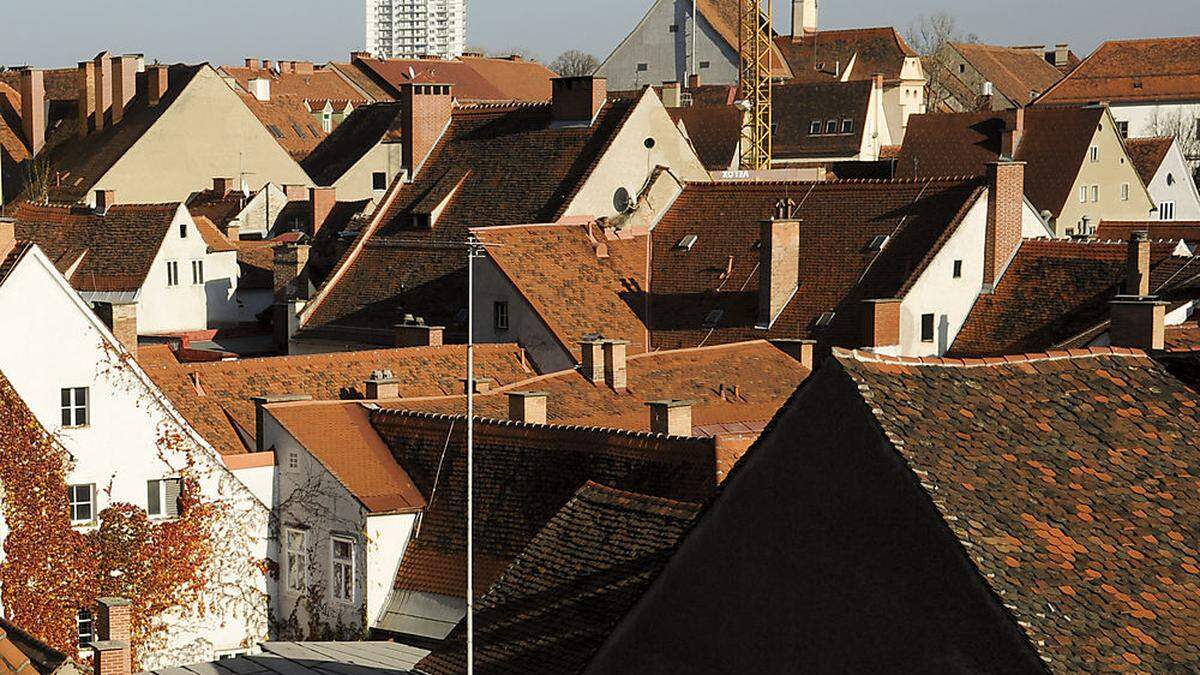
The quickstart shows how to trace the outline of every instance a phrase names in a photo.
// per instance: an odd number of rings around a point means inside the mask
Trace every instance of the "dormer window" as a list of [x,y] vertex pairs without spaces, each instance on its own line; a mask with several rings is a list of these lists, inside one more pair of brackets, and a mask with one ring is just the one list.
[[821,134],[822,130],[822,122],[818,120],[813,120],[810,125],[810,135],[817,135]]
[[853,133],[854,127],[854,123],[853,119],[846,118],[842,120],[841,129],[841,133],[846,134]]
[[837,133],[838,127],[838,120],[828,120],[826,123],[826,134],[833,134]]

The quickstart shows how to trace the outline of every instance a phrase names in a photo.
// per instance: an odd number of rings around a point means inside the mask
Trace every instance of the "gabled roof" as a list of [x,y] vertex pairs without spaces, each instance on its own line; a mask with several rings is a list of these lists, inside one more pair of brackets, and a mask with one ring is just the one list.
[[[720,36],[734,53],[738,52],[740,42],[739,31],[741,12],[740,0],[696,0],[696,10]],[[778,78],[788,78],[792,76],[788,62],[778,44],[773,44],[770,57],[771,75]],[[771,36],[775,37],[773,29]]]
[[209,253],[228,252],[234,252],[238,250],[238,247],[226,237],[214,223],[206,217],[202,216],[192,218],[197,230],[207,245]]
[[[590,127],[561,127],[552,125],[550,105],[482,106],[455,109],[449,127],[411,184],[396,180],[373,218],[322,292],[306,309],[302,318],[305,329],[337,324],[339,328],[390,328],[406,313],[422,316],[430,323],[454,328],[459,310],[465,307],[465,257],[461,245],[471,227],[557,221],[625,122],[637,101],[608,102]],[[448,176],[459,177],[469,173],[456,187],[431,229],[413,224],[413,215]]]
[[14,167],[30,157],[29,150],[23,135],[21,115],[20,96],[18,92],[0,81],[0,151],[3,155],[6,165]]
[[61,272],[68,276],[73,287],[80,291],[139,291],[181,207],[179,203],[157,204],[120,204],[111,206],[103,216],[86,207],[59,205],[37,205],[22,201],[9,211],[14,220],[17,237],[35,242]]
[[[1109,318],[1109,302],[1121,292],[1126,273],[1127,244],[1121,242],[1107,243],[1060,240],[1025,240],[992,293],[979,296],[950,350],[952,354],[966,356],[991,356],[1041,351],[1054,348],[1089,332]],[[1151,245],[1151,291],[1156,294],[1200,273],[1200,258],[1171,258],[1178,242],[1157,242]],[[1180,273],[1176,261],[1189,264],[1192,271]]]
[[328,135],[321,124],[306,107],[305,99],[289,94],[272,94],[269,101],[259,101],[252,95],[238,90],[237,94],[278,144],[285,149],[294,160],[300,161],[307,157]]
[[[824,82],[804,84],[787,84],[774,87],[773,93],[774,117],[776,129],[772,137],[774,160],[857,156],[861,149],[873,86],[872,80],[848,82]],[[844,120],[852,120],[852,131],[844,133],[842,127]],[[830,120],[836,122],[836,132],[827,134],[827,124]],[[820,132],[813,134],[811,127],[813,122],[820,122]]]
[[[254,439],[256,426],[254,396],[308,395],[317,400],[362,399],[365,382],[375,370],[388,370],[403,381],[401,393],[407,396],[441,396],[454,394],[462,390],[460,379],[465,373],[465,346],[444,346],[291,356],[204,363],[173,364],[160,361],[143,365],[144,370],[192,426],[222,455],[239,454],[255,450],[242,439]],[[513,345],[480,345],[476,350],[477,377],[488,377],[500,384],[526,379],[532,373],[524,367],[520,348]]]
[[[705,500],[715,490],[715,445],[712,439],[682,438],[589,428],[544,426],[480,420],[475,425],[473,452],[476,490],[475,589],[481,596],[549,521],[589,479],[622,489],[670,499],[697,502]],[[397,574],[396,589],[459,597],[465,596],[465,421],[463,417],[381,410],[372,412],[371,422],[429,502],[418,533],[409,543]]]
[[357,108],[302,161],[301,165],[317,185],[326,186],[332,185],[339,179],[376,145],[386,140],[399,141],[400,116],[403,109],[399,102],[383,102]]
[[392,59],[356,58],[352,65],[361,69],[394,97],[399,97],[401,84],[412,82],[427,82],[453,85],[455,97],[463,101],[490,102],[513,101],[540,102],[549,101],[552,93],[551,79],[556,75],[540,63],[520,60],[474,57],[464,57],[451,60],[435,59]]
[[[537,672],[580,673],[621,617],[630,609],[660,571],[699,510],[699,505],[626,492],[588,481],[545,525],[477,605],[475,666],[483,671],[521,673]],[[430,675],[463,673],[465,669],[466,629],[461,623],[443,644],[417,664],[416,670]]]
[[[652,253],[650,326],[654,348],[669,349],[768,338],[813,338],[827,344],[857,344],[861,336],[859,317],[860,300],[902,297],[984,191],[982,182],[974,180],[923,179],[915,180],[808,183],[745,183],[688,184],[652,233]],[[773,217],[780,199],[790,199],[797,205],[795,215],[800,221],[800,288],[769,330],[756,329],[758,305],[759,221]],[[881,250],[872,250],[871,242],[884,235],[890,238]],[[690,250],[678,246],[686,235],[698,236]],[[834,313],[828,328],[816,326],[819,316]]]
[[1043,53],[1027,49],[968,43],[948,43],[987,80],[992,83],[996,91],[1020,105],[1026,105],[1061,79],[1063,75],[1056,67],[1047,61]]
[[1063,79],[1038,100],[1039,104],[1070,104],[1102,102],[1140,104],[1159,102],[1192,101],[1200,99],[1200,36],[1157,38],[1105,42]]
[[906,59],[918,56],[893,27],[881,27],[822,31],[797,37],[779,36],[775,38],[775,46],[784,56],[790,69],[792,82],[801,83],[834,81],[845,75],[845,68],[853,67],[848,80],[870,80],[878,73],[883,74],[887,81],[899,80]]
[[1164,137],[1134,138],[1125,139],[1126,150],[1143,183],[1149,186],[1155,177],[1175,142],[1175,137],[1171,136]]
[[[1028,199],[1038,211],[1048,210],[1056,218],[1067,202],[1093,138],[1107,112],[1099,106],[1084,108],[1030,108],[1024,112],[1024,130],[1014,159],[1026,162],[1025,188]],[[962,175],[980,176],[986,174],[986,164],[1000,158],[1003,131],[1015,125],[1016,111],[970,113],[932,113],[911,116],[897,163],[896,176],[903,177]]]
[[187,208],[194,218],[204,217],[224,231],[228,224],[244,210],[253,196],[248,196],[239,189],[235,189],[223,194],[217,192],[211,189],[206,189],[192,193],[187,202]]
[[274,69],[257,68],[249,68],[242,66],[223,66],[219,70],[234,80],[242,92],[250,93],[249,80],[260,78],[270,81],[270,94],[273,99],[277,94],[295,98],[302,106],[304,100],[345,100],[365,103],[367,99],[338,73],[329,68],[317,67],[310,73],[281,72]]
[[723,101],[719,103],[699,103],[694,101],[692,105],[679,108],[668,108],[667,112],[677,124],[682,123],[688,138],[705,168],[711,171],[727,170],[731,167],[737,154],[742,128],[744,113],[733,105]]

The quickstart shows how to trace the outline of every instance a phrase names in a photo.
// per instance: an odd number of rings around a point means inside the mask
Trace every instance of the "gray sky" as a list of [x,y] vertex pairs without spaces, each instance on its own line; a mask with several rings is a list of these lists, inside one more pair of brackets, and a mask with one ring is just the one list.
[[[363,44],[363,1],[357,0],[63,0],[35,2],[4,0],[4,20],[11,28],[0,42],[0,63],[12,65],[28,62],[44,66],[71,65],[106,48],[116,52],[143,52],[162,61],[236,63],[246,56],[316,60],[344,59]],[[1105,38],[1200,34],[1200,3],[1195,0],[1143,0],[1132,4],[1125,0],[823,0],[821,23],[824,28],[894,25],[902,29],[919,16],[945,10],[955,14],[963,31],[977,33],[986,43],[1011,44],[1068,42],[1083,57]],[[651,0],[470,0],[468,44],[496,51],[521,48],[546,61],[568,48],[581,48],[603,58],[640,20]],[[779,28],[786,31],[789,0],[775,0]],[[334,13],[334,6],[344,6],[343,14]]]

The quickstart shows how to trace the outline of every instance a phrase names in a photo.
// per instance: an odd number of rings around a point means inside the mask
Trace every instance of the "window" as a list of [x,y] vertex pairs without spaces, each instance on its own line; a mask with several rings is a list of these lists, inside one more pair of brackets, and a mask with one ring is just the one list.
[[1120,196],[1122,201],[1128,201],[1130,194],[1130,183],[1123,183],[1121,186]]
[[167,285],[171,287],[179,285],[179,277],[178,262],[174,261],[167,261]]
[[923,314],[921,317],[921,341],[930,343],[934,341],[934,328],[935,314]]
[[181,495],[182,483],[180,478],[170,478],[158,480],[147,480],[147,514],[151,516],[171,519],[178,518],[180,514],[179,501]]
[[837,132],[838,126],[838,120],[828,120],[826,123],[826,134],[833,134]]
[[283,139],[284,135],[282,131],[275,125],[272,124],[268,126],[269,131],[278,139]]
[[330,133],[332,130],[332,114],[327,112],[323,113],[322,120],[322,128],[325,133]]
[[307,586],[307,568],[308,564],[307,541],[307,532],[300,530],[286,529],[285,533],[287,557],[287,570],[286,583],[287,589],[297,592],[303,592]]
[[820,328],[828,327],[832,322],[836,315],[836,312],[824,312],[816,319],[815,327]]
[[87,523],[95,521],[95,506],[94,502],[95,492],[94,484],[68,486],[68,493],[71,516],[72,524]]
[[1089,157],[1091,162],[1095,163],[1099,162],[1099,150],[1098,146],[1091,146],[1089,150]]
[[187,238],[188,234],[187,223],[180,223],[179,228],[179,234],[180,238]]
[[963,260],[953,260],[953,268],[952,277],[957,279],[962,277]]
[[354,542],[348,539],[334,537],[331,542],[332,546],[331,555],[332,585],[333,599],[349,603],[354,601],[355,576],[354,571]]
[[508,303],[504,301],[496,301],[494,304],[494,326],[496,330],[509,330],[509,324]]
[[205,280],[204,275],[203,260],[194,260],[191,262],[192,280],[193,285],[203,285]]
[[636,67],[637,72],[644,72],[648,70],[648,64],[646,63],[638,63]]
[[372,188],[377,191],[386,190],[387,186],[387,178],[385,172],[374,172],[372,175]]
[[678,25],[676,24],[671,24],[669,27],[669,32],[672,33],[677,33],[678,31]]
[[94,620],[90,611],[86,609],[78,609],[76,617],[76,621],[78,641],[78,645],[80,649],[86,649],[91,643],[95,641],[94,627]]
[[1172,186],[1175,184],[1175,180],[1173,174],[1174,173],[1168,173],[1166,178],[1166,182],[1168,186]]
[[297,469],[299,461],[298,452],[293,450],[288,453],[288,467],[291,469]]
[[1087,201],[1088,190],[1087,186],[1080,186],[1080,194],[1079,199],[1080,203],[1086,203]]
[[1093,203],[1097,203],[1099,199],[1099,186],[1094,184],[1091,188],[1091,200]]
[[1174,220],[1175,216],[1175,207],[1176,205],[1174,201],[1164,201],[1159,204],[1159,219],[1165,221]]
[[709,61],[701,61],[699,64],[699,68],[702,69],[706,69],[710,68],[711,65]]
[[822,122],[819,120],[813,120],[810,125],[810,135],[816,135],[821,134],[822,130]]
[[958,67],[960,75],[961,74],[965,74],[966,68],[965,64],[960,63]]
[[851,119],[843,119],[841,125],[841,133],[845,134],[852,133],[854,129],[854,121]]
[[1117,128],[1118,132],[1122,138],[1128,138],[1129,134],[1129,125],[1128,121],[1117,121]]
[[89,425],[89,389],[86,387],[62,388],[60,396],[62,427],[83,427]]

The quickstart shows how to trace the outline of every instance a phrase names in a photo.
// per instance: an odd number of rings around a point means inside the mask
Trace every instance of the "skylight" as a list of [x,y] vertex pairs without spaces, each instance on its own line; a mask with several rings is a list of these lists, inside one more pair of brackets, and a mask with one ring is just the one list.
[[832,322],[836,314],[835,312],[824,312],[817,318],[815,325],[816,328],[824,328],[829,326]]
[[886,246],[890,239],[889,235],[879,235],[872,238],[867,250],[876,252],[881,250]]
[[677,244],[676,248],[685,251],[690,251],[698,241],[698,235],[692,234],[688,234],[681,239]]
[[709,312],[703,323],[703,328],[715,328],[719,323],[723,316],[724,311],[720,309],[716,309]]

